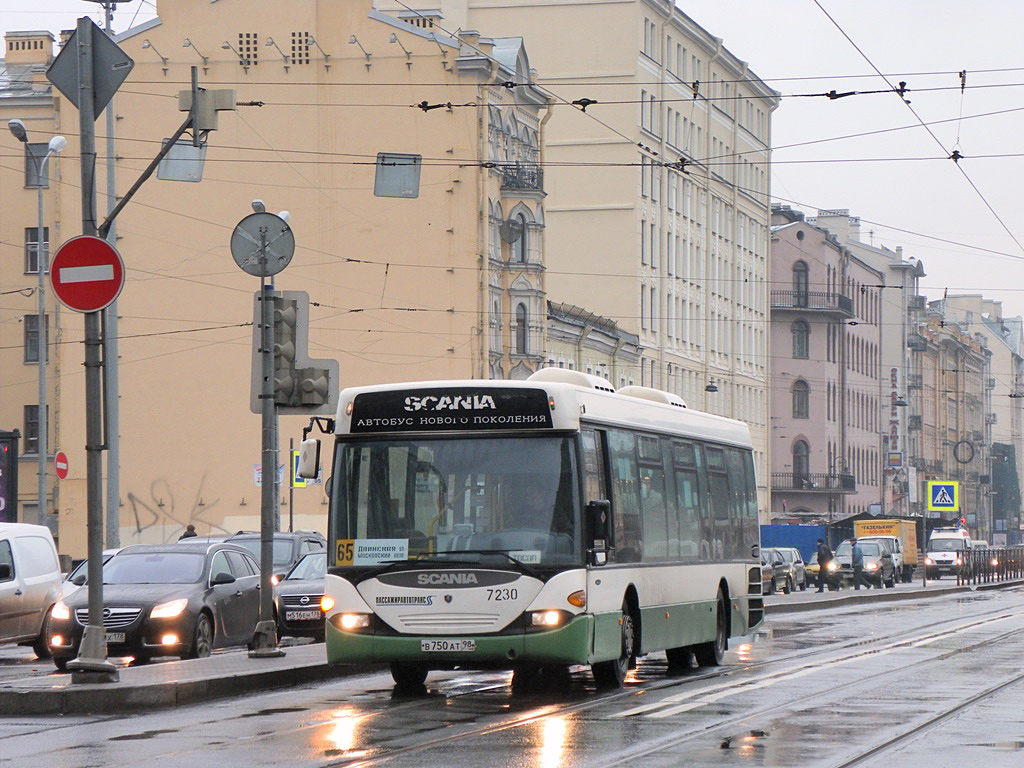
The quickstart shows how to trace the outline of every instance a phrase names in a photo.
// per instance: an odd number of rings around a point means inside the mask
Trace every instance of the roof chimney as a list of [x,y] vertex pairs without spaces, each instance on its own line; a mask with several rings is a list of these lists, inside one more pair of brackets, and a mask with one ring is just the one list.
[[52,62],[54,38],[49,31],[16,31],[5,33],[5,43],[4,60],[7,65],[46,65]]

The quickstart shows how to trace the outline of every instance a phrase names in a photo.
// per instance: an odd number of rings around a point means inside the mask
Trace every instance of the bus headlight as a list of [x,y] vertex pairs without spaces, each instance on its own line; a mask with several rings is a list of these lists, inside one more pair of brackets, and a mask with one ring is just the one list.
[[336,623],[341,629],[349,631],[368,628],[370,623],[370,616],[367,614],[346,613],[336,617]]
[[553,610],[547,611],[536,611],[531,613],[531,626],[549,628],[556,627],[561,624],[561,617],[560,612]]

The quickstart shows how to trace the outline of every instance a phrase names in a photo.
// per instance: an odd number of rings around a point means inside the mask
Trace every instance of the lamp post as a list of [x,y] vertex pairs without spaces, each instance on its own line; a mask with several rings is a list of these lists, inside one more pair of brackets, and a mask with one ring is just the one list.
[[38,400],[37,436],[38,472],[37,511],[38,523],[45,524],[47,508],[47,441],[48,431],[46,373],[48,354],[45,294],[45,282],[49,267],[48,248],[43,246],[44,221],[43,174],[51,155],[58,153],[67,145],[64,136],[55,136],[50,139],[45,156],[39,159],[28,146],[28,135],[24,123],[18,119],[8,120],[8,129],[18,141],[26,145],[26,150],[34,165],[37,185],[37,224],[36,241],[37,293],[38,297],[37,310]]

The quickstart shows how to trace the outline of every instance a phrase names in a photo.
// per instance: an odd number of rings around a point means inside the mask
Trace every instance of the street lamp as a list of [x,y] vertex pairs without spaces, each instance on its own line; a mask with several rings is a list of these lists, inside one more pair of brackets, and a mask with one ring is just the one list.
[[48,430],[46,381],[47,349],[46,309],[45,300],[45,279],[49,268],[48,249],[43,246],[44,221],[43,196],[43,174],[50,156],[61,151],[67,144],[64,136],[54,136],[49,140],[47,153],[40,160],[28,145],[28,135],[24,123],[19,119],[8,120],[8,129],[18,141],[26,145],[26,152],[32,160],[35,169],[37,188],[37,221],[36,244],[38,310],[37,329],[38,398],[37,438],[38,469],[37,514],[39,524],[45,524],[47,508],[47,438]]

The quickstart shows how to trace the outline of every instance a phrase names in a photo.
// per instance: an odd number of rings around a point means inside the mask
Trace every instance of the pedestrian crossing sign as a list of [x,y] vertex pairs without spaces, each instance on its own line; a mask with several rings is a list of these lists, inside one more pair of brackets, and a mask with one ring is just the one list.
[[959,512],[959,506],[958,481],[928,481],[928,511],[945,512]]

